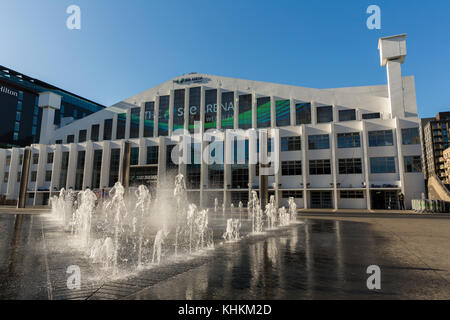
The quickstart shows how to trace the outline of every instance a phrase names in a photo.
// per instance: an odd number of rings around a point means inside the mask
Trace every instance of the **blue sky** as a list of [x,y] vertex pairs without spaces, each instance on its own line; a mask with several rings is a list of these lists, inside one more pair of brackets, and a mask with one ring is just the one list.
[[[305,1],[195,0],[165,1],[45,0],[34,1],[18,0],[0,0],[0,64],[106,105],[110,105],[184,73],[195,72],[319,88],[386,84],[386,70],[379,65],[377,43],[378,37],[404,33],[408,33],[407,44],[408,55],[403,68],[403,75],[415,75],[419,116],[434,116],[438,111],[450,110],[450,0],[418,1]],[[81,30],[66,29],[66,7],[76,3],[81,9]],[[381,30],[369,30],[366,26],[366,8],[373,3],[381,8]]]

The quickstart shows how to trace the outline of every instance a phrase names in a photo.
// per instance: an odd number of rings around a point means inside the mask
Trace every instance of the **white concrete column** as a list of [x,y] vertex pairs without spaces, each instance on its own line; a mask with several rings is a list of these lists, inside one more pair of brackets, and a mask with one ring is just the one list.
[[161,136],[157,139],[159,140],[158,145],[159,146],[158,153],[158,184],[162,183],[163,180],[166,176],[166,160],[167,156],[170,157],[170,155],[166,155],[166,139]]
[[169,138],[172,135],[173,131],[174,113],[175,113],[174,106],[174,91],[175,90],[171,89],[169,95],[169,114],[168,133]]
[[156,95],[154,99],[155,103],[154,104],[154,132],[153,136],[156,137],[159,135],[159,129],[158,131],[159,121],[159,102],[160,98],[159,95]]
[[365,121],[362,121],[362,130],[361,135],[362,133],[361,141],[362,163],[364,171],[365,182],[366,186],[366,191],[367,209],[371,211],[371,205],[370,186],[370,182],[369,178],[370,172],[370,160],[368,154],[368,135],[366,123]]
[[103,141],[104,139],[104,125],[105,119],[102,119],[99,124],[99,140],[97,141]]
[[107,188],[108,188],[109,184],[110,161],[111,157],[111,142],[109,141],[103,141],[102,145],[103,149],[102,154],[102,163],[100,177],[100,189]]
[[275,98],[274,96],[270,96],[270,104],[271,102],[270,112],[271,122],[270,120],[271,126],[270,124],[271,128],[277,127],[276,126],[276,113]]
[[54,120],[55,110],[60,110],[61,100],[61,96],[51,92],[43,92],[39,94],[38,106],[42,109],[42,114],[40,134],[40,144],[49,144],[52,137],[55,129]]
[[401,190],[404,195],[405,193],[405,178],[404,180],[405,175],[404,160],[403,156],[402,139],[400,121],[398,117],[396,117],[395,120],[395,127],[394,131],[396,139],[394,139],[394,144],[396,148],[397,153],[398,169],[398,173],[400,178]]
[[141,166],[146,164],[146,156],[147,152],[146,139],[142,137],[139,140],[139,155],[138,164]]
[[311,125],[317,125],[317,105],[315,101],[311,101]]
[[82,188],[83,190],[87,188],[93,189],[92,188],[92,174],[93,170],[94,150],[93,142],[89,141],[86,143],[85,154],[85,159],[83,175],[83,179]]
[[234,93],[234,129],[238,129],[239,127],[239,91],[235,90]]
[[71,188],[75,190],[75,181],[76,173],[77,155],[78,157],[77,150],[77,144],[73,143],[72,142],[69,146],[69,158],[67,174],[67,188]]
[[307,188],[309,173],[309,164],[307,156],[307,128],[305,124],[301,124],[301,139],[302,161],[302,166],[303,188],[303,197],[304,209],[309,208],[308,205],[309,201],[308,200],[308,188]]
[[335,125],[334,123],[330,123],[330,138],[331,146],[330,144],[331,150],[331,167],[333,183],[333,191],[334,209],[337,210],[338,208],[338,199],[337,180],[338,164],[338,160],[336,156],[336,140],[335,129]]
[[54,192],[61,189],[62,187],[64,187],[59,185],[59,180],[61,172],[62,151],[62,145],[55,145],[55,148],[53,152],[52,176],[51,179],[50,186],[50,190]]
[[125,113],[126,113],[126,120],[125,135],[125,139],[130,139],[130,135],[131,119],[131,108],[128,108]]
[[140,113],[139,130],[139,138],[145,137],[144,136],[144,129],[145,111],[145,102],[142,102],[140,108]]
[[222,98],[222,91],[220,87],[218,87],[217,90],[217,119],[216,123],[217,125],[217,129],[220,129],[221,127],[221,116],[222,108],[221,109],[222,102],[221,104]]
[[21,171],[21,165],[19,165],[19,161],[20,149],[18,148],[12,148],[11,155],[11,159],[9,169],[9,174],[7,187],[6,192],[6,199],[11,200],[17,198],[15,197],[15,193],[17,182],[17,175],[18,171]]
[[295,106],[295,99],[291,98],[290,101],[290,120],[291,118],[290,124],[291,126],[295,126],[296,125],[296,121]]
[[252,128],[257,128],[257,96],[255,92],[253,92],[252,95]]
[[116,140],[117,138],[117,130],[118,114],[116,113],[114,113],[113,116],[112,131],[111,140]]

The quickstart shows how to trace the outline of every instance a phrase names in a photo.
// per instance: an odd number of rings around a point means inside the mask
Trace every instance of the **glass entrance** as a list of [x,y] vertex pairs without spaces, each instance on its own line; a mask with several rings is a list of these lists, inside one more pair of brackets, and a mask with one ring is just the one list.
[[328,208],[332,209],[333,208],[332,203],[332,198],[331,191],[311,191],[311,208]]

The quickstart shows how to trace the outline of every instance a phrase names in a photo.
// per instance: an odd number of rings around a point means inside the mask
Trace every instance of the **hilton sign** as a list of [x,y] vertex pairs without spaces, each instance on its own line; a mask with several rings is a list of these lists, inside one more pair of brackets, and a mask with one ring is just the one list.
[[15,97],[18,97],[18,93],[15,91],[11,90],[8,88],[4,86],[1,86],[0,88],[0,92],[6,94],[8,94]]

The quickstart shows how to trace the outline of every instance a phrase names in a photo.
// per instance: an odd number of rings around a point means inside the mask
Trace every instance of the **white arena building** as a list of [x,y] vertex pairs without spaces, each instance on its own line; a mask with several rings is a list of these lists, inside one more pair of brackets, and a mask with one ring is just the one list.
[[[387,72],[387,85],[325,89],[317,89],[201,74],[193,74],[173,79],[79,120],[64,118],[58,128],[53,125],[54,111],[60,108],[60,97],[52,93],[42,93],[38,105],[43,108],[40,142],[29,147],[0,150],[1,197],[5,200],[17,200],[27,205],[42,205],[62,188],[80,190],[91,188],[104,195],[117,180],[128,186],[144,183],[152,187],[172,179],[174,174],[180,172],[185,175],[190,200],[206,207],[212,207],[215,198],[227,205],[247,204],[250,188],[275,195],[279,205],[286,205],[289,197],[294,197],[299,208],[368,209],[394,209],[398,206],[397,195],[400,190],[405,194],[406,208],[411,208],[411,199],[419,199],[424,191],[424,179],[421,167],[421,149],[414,80],[412,76],[402,77],[401,68],[406,56],[406,34],[379,39],[380,62]],[[199,159],[222,158],[207,151],[208,137],[215,136],[215,143],[229,143],[238,129],[246,137],[244,143],[225,151],[225,159],[239,158],[241,163],[209,163],[202,161],[192,164],[175,164],[170,160],[179,130],[184,129],[196,133],[192,147],[195,152],[185,152],[185,158],[199,150],[210,155]],[[267,175],[259,174],[262,168],[257,161],[257,151],[265,156],[268,137],[270,142],[268,157],[277,162],[276,170]],[[244,159],[235,155],[244,155]]]

